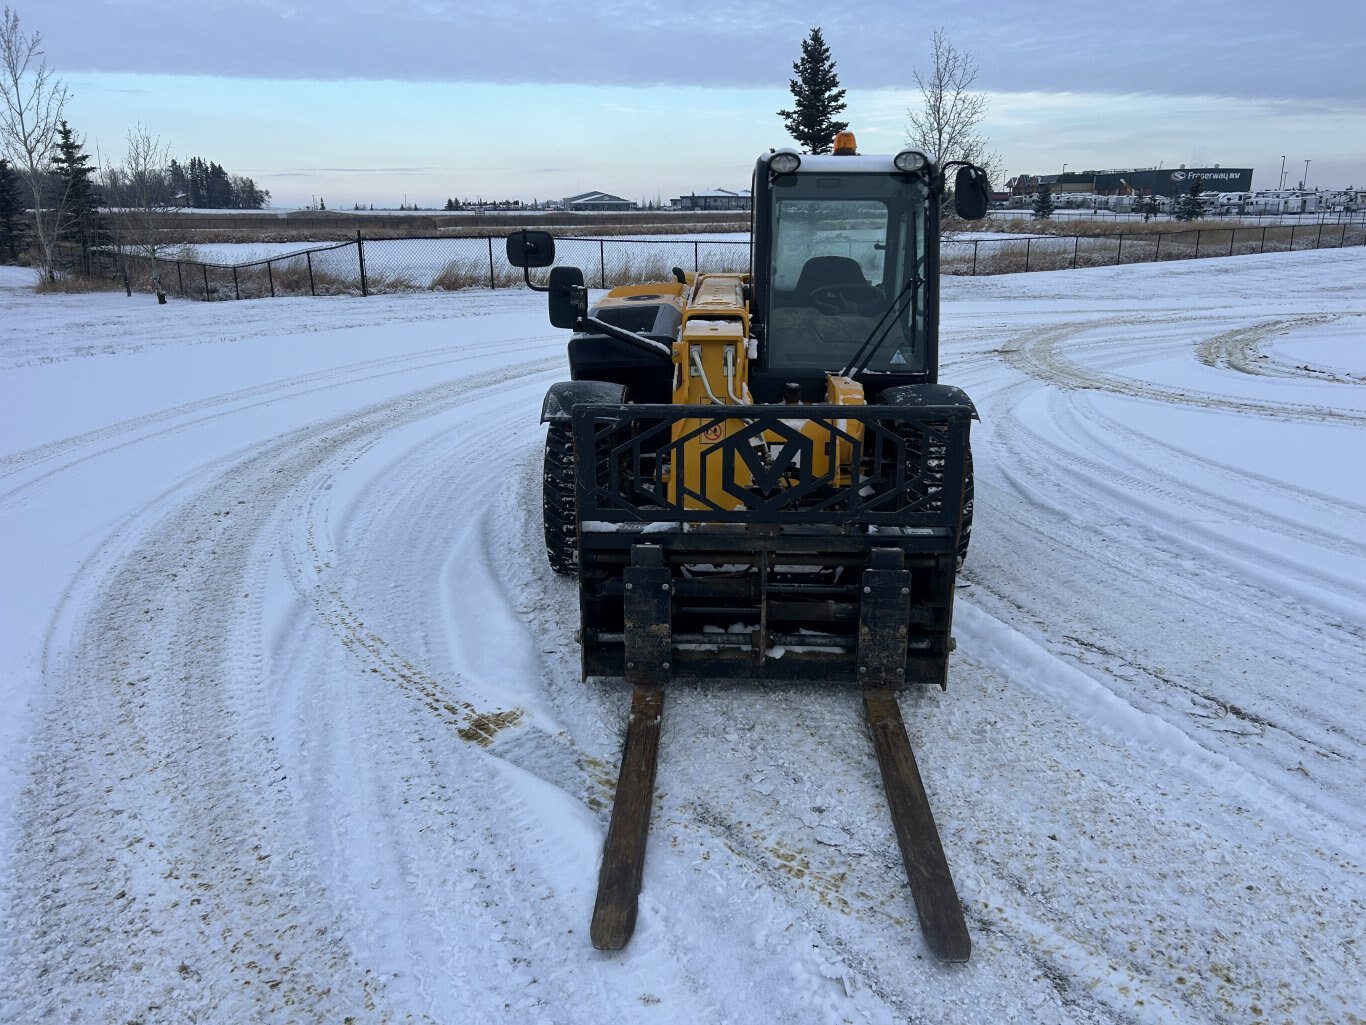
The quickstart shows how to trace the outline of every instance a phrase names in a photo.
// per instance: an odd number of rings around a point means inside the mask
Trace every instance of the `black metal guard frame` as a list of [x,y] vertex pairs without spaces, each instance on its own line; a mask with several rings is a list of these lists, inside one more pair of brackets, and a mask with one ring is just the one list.
[[[962,406],[685,406],[624,404],[574,407],[583,674],[624,678],[657,687],[674,678],[804,680],[886,687],[946,682],[963,479],[972,410]],[[729,420],[731,429],[692,464],[699,478],[710,466],[721,486],[671,478],[687,468],[683,448]],[[853,455],[848,465],[813,474],[815,449],[841,444]],[[697,422],[674,439],[676,423]]]

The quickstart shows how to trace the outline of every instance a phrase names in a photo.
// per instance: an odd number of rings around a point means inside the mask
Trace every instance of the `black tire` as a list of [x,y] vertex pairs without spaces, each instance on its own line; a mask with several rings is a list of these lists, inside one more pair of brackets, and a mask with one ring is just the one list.
[[974,505],[974,475],[971,450],[970,445],[965,454],[963,494],[961,513],[961,523],[957,551],[957,561],[960,568],[966,557],[970,543]]
[[544,460],[543,509],[544,532],[547,558],[552,569],[558,574],[576,574],[578,569],[578,542],[575,503],[575,464],[571,428],[567,425],[551,423],[547,431]]

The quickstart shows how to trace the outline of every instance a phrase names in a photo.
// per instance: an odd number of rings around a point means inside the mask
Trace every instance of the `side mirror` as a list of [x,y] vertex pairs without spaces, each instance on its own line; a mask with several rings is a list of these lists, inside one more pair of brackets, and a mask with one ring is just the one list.
[[506,241],[506,250],[508,262],[514,267],[525,268],[538,268],[552,265],[555,258],[554,238],[548,232],[521,230],[510,234]]
[[588,300],[582,271],[576,267],[563,266],[551,268],[548,285],[549,317],[551,324],[558,328],[574,329],[584,320],[588,311]]
[[955,177],[955,211],[959,217],[965,220],[977,220],[985,217],[990,201],[990,186],[985,172],[972,164],[960,166]]

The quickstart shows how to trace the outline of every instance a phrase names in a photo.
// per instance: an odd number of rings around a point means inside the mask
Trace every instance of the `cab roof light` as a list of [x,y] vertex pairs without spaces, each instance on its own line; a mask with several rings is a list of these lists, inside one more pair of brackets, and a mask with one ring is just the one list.
[[857,155],[857,145],[854,133],[846,130],[838,132],[835,136],[832,152],[836,155]]
[[929,158],[920,151],[907,149],[897,153],[893,161],[895,167],[902,172],[911,173],[921,172],[929,166]]
[[769,162],[770,171],[777,174],[787,174],[795,172],[801,164],[801,158],[798,152],[789,148],[779,150],[772,155]]

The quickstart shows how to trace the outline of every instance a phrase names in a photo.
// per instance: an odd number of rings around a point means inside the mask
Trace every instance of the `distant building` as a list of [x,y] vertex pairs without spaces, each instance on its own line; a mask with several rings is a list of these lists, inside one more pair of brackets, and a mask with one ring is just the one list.
[[749,190],[736,191],[717,188],[698,191],[670,200],[670,209],[685,211],[749,211],[751,207],[751,194]]
[[1034,194],[1041,184],[1048,184],[1053,195],[1077,193],[1101,196],[1177,196],[1187,192],[1193,179],[1200,178],[1205,192],[1247,192],[1251,190],[1253,168],[1229,168],[1216,165],[1211,167],[1141,168],[1097,171],[1093,170],[1053,174],[1017,176],[1009,184],[1010,193],[1018,196]]
[[594,191],[563,199],[563,209],[570,211],[590,212],[597,211],[618,212],[636,209],[637,204],[616,196],[598,191]]

